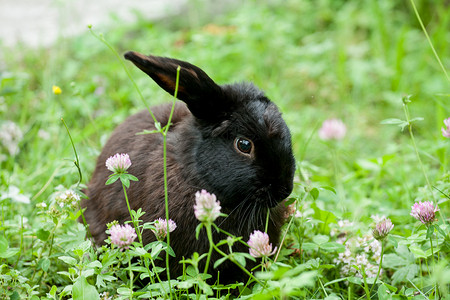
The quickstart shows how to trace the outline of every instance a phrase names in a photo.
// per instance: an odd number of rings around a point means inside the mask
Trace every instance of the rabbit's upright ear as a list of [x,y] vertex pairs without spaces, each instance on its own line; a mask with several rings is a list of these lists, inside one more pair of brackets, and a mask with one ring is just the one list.
[[180,66],[180,72],[177,98],[185,102],[194,116],[200,119],[211,120],[215,120],[220,117],[226,115],[229,108],[223,93],[222,88],[218,85],[201,69],[187,62],[169,58],[154,56],[148,56],[132,51],[128,51],[124,56],[152,78],[159,86],[172,95],[174,95],[176,84],[177,67]]

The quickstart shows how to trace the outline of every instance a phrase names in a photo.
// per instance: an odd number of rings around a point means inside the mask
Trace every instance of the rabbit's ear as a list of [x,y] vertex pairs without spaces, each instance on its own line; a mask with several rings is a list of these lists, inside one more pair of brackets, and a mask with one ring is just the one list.
[[152,78],[159,86],[172,95],[174,95],[176,84],[177,67],[180,66],[180,72],[177,98],[185,102],[194,116],[201,119],[212,120],[227,114],[228,107],[221,87],[214,82],[203,70],[187,62],[169,58],[153,56],[148,56],[132,51],[128,51],[124,56]]

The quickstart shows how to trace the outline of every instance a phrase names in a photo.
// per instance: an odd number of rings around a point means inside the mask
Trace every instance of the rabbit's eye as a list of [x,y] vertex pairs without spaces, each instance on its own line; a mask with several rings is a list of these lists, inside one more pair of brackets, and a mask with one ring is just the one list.
[[239,137],[235,139],[235,148],[239,151],[243,153],[243,154],[250,155],[252,151],[253,145],[252,141],[248,139]]

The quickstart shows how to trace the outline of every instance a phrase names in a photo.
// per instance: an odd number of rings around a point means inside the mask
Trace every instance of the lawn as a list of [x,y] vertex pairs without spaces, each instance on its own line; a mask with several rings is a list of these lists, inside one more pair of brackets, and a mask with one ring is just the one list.
[[[450,239],[449,212],[450,187],[449,154],[450,118],[450,7],[446,0],[377,1],[327,0],[251,0],[233,4],[225,13],[211,14],[206,1],[192,1],[192,8],[177,17],[150,22],[141,16],[135,24],[100,28],[93,24],[80,36],[59,40],[50,47],[32,49],[23,44],[10,48],[3,46],[0,63],[0,299],[131,299],[135,298],[222,299],[237,297],[248,299],[450,299]],[[253,270],[249,281],[226,286],[205,280],[205,274],[195,266],[198,257],[186,258],[186,275],[170,282],[157,279],[158,268],[147,268],[148,261],[156,257],[166,258],[164,242],[146,248],[137,242],[123,252],[111,243],[98,247],[86,238],[86,227],[77,221],[81,214],[79,199],[94,170],[97,158],[113,129],[133,113],[154,105],[171,102],[172,98],[122,56],[128,50],[181,59],[200,66],[219,84],[249,81],[260,87],[279,108],[290,130],[297,167],[294,190],[289,199],[293,210],[282,229],[282,243],[277,245],[277,254],[264,257],[259,267]],[[143,286],[135,280],[149,276],[152,284]]]

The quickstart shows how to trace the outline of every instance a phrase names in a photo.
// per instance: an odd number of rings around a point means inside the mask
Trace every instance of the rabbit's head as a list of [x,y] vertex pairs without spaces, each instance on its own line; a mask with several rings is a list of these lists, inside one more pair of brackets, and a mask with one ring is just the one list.
[[270,101],[261,90],[249,83],[239,83],[224,85],[218,85],[201,69],[189,63],[173,59],[153,56],[147,56],[134,52],[126,52],[125,57],[146,73],[161,87],[174,96],[176,87],[177,68],[180,67],[177,98],[185,102],[193,117],[192,125],[197,133],[194,140],[190,141],[187,155],[195,168],[195,172],[201,181],[201,188],[215,194],[221,202],[222,207],[230,212],[236,208],[256,205],[266,209],[275,207],[292,192],[295,163],[292,151],[290,132],[275,104]]

